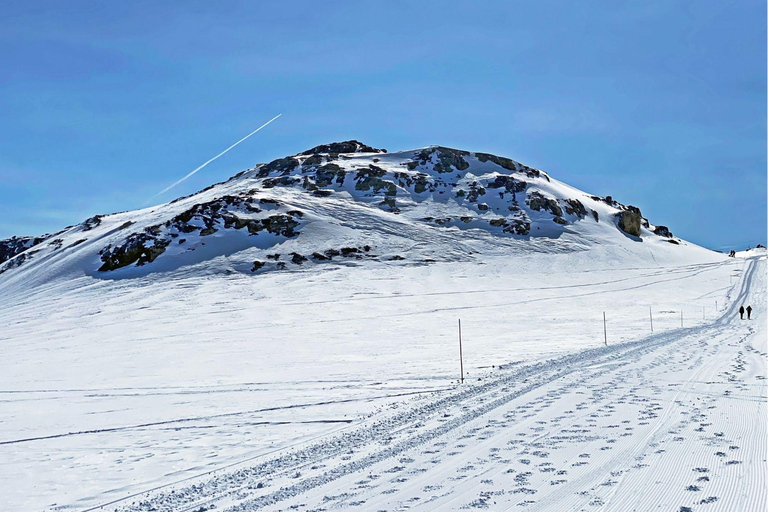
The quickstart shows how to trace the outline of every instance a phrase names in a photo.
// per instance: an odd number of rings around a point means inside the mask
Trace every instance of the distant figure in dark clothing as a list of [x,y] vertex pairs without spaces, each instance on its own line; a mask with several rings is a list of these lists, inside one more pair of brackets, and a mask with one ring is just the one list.
[[745,309],[742,305],[739,309],[739,311],[742,321],[744,315]]
[[746,310],[748,318],[749,319],[751,319],[751,313],[752,309],[751,306],[747,306]]

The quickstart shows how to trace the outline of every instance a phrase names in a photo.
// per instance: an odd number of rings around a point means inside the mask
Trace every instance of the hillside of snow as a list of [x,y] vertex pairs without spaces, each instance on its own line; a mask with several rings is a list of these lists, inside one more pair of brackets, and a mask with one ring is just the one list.
[[652,254],[661,262],[701,253],[698,248],[673,236],[667,227],[652,225],[637,208],[579,191],[539,171],[507,158],[434,146],[417,150],[389,153],[351,141],[321,146],[250,169],[198,193],[151,208],[108,215],[98,215],[52,235],[0,240],[0,291],[15,284],[27,288],[34,284],[86,275],[99,279],[119,279],[196,267],[197,272],[233,272],[257,274],[316,265],[347,264],[368,261],[414,264],[474,260],[488,253],[553,253],[583,251],[598,246],[610,246],[624,256]]
[[[766,507],[766,273],[764,248],[727,256],[691,244],[644,218],[639,209],[577,190],[540,171],[501,157],[437,147],[389,153],[352,141],[327,145],[250,169],[196,194],[143,210],[96,216],[54,234],[0,241],[0,492],[6,509],[20,512],[334,510],[592,510],[759,511]],[[462,326],[464,383],[459,383],[458,320]],[[739,320],[737,308],[752,304],[752,320]]]

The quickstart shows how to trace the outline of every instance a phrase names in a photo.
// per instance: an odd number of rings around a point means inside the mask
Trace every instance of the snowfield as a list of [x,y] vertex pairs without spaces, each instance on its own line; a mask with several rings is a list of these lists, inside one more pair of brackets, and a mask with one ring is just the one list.
[[[327,273],[280,274],[262,281],[235,276],[161,283],[99,282],[64,292],[48,289],[2,312],[0,483],[8,510],[86,510],[108,503],[119,510],[216,510],[351,509],[370,510],[491,508],[499,510],[525,503],[530,509],[613,510],[690,509],[695,510],[763,510],[766,503],[766,401],[765,256],[668,267],[576,271],[562,254],[537,260],[538,273],[525,258],[495,259],[484,265],[458,263],[417,267],[339,268]],[[462,318],[466,381],[458,386],[457,318]],[[754,321],[739,321],[735,310],[741,303],[752,303]],[[607,311],[608,347],[603,344],[602,311]],[[654,334],[650,333],[649,306],[654,315]]]
[[[324,146],[254,168],[191,196],[142,210],[95,217],[51,235],[0,240],[0,508],[14,512],[336,510],[584,510],[763,511],[767,504],[766,250],[745,251],[733,258],[693,245],[645,219],[636,208],[578,191],[540,171],[501,157],[437,147],[389,154],[352,141]],[[465,380],[459,384],[458,323],[461,319]],[[739,305],[754,307],[752,320],[737,318]]]

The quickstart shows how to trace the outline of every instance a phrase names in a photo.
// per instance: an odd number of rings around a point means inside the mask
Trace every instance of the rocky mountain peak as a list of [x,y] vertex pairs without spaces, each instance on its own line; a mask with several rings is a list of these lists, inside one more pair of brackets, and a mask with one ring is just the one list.
[[539,251],[585,250],[593,243],[659,242],[680,243],[665,226],[653,226],[636,207],[581,192],[549,177],[548,173],[513,160],[488,153],[466,151],[437,145],[392,153],[353,140],[326,144],[243,171],[229,180],[154,208],[109,215],[96,215],[49,238],[15,238],[0,242],[0,273],[23,266],[79,262],[85,272],[95,275],[114,274],[129,277],[137,272],[172,270],[191,265],[226,265],[230,270],[255,273],[358,260],[419,264],[468,258],[484,249]]
[[335,154],[358,153],[386,153],[386,149],[378,149],[364,144],[356,140],[349,140],[351,141],[337,142],[320,145],[298,154],[304,156],[320,154]]

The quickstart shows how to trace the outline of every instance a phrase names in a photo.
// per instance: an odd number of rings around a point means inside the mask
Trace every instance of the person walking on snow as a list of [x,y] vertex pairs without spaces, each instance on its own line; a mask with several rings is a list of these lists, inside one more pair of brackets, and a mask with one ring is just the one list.
[[751,313],[752,309],[751,306],[747,306],[746,310],[748,318],[749,319],[751,319]]
[[743,321],[743,317],[745,310],[745,309],[742,305],[739,309],[740,316]]

